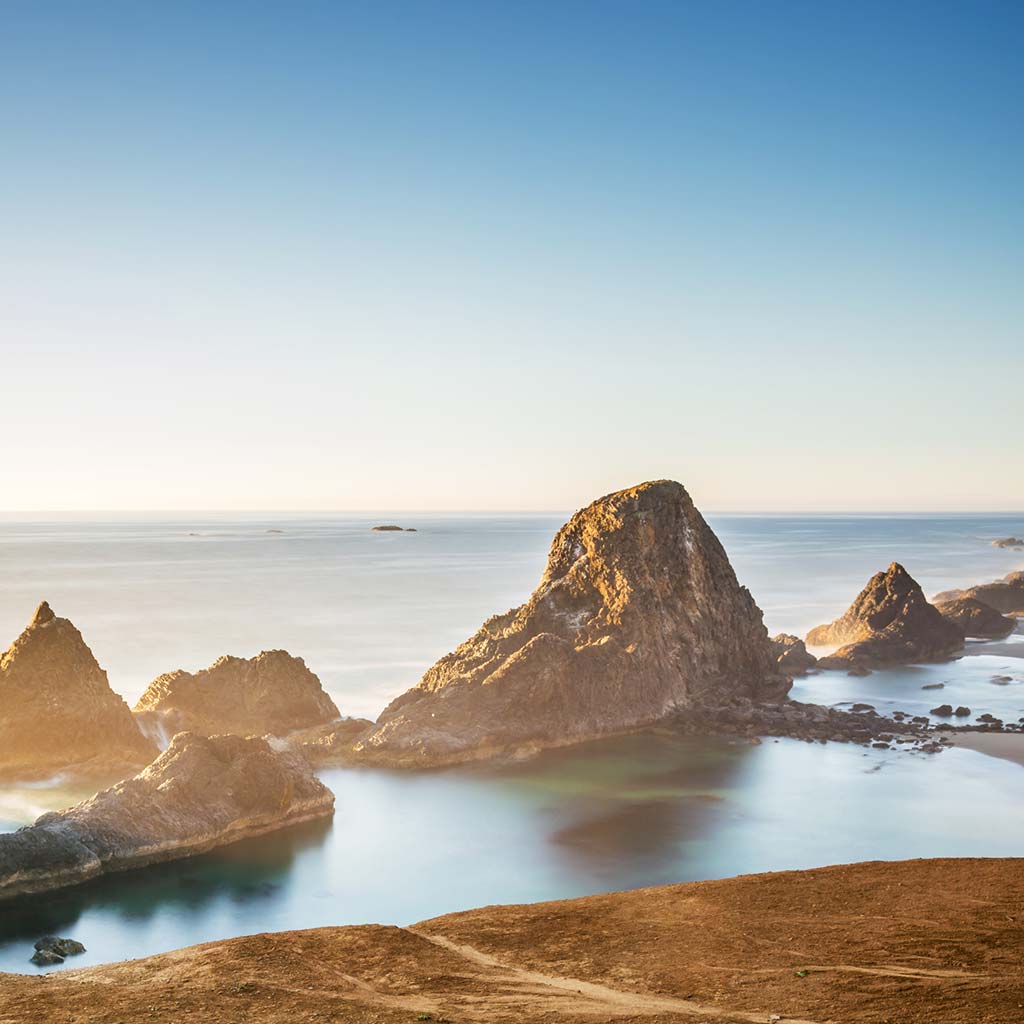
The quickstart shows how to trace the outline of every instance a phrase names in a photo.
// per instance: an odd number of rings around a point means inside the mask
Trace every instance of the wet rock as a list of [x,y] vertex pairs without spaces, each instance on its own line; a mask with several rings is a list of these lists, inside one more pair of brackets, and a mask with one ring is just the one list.
[[1011,634],[1016,626],[1016,619],[1004,616],[997,610],[977,599],[964,597],[946,601],[938,602],[934,605],[944,617],[963,631],[966,636],[984,639],[1001,639]]
[[65,962],[65,958],[57,953],[53,951],[45,949],[37,949],[29,961],[38,966],[49,966],[61,964]]
[[938,683],[926,684],[921,687],[922,690],[938,690],[944,688],[945,684],[946,683],[940,682]]
[[1013,682],[1013,677],[1006,675],[993,675],[990,680],[993,684],[1003,686],[1008,685]]
[[951,705],[947,704],[943,704],[935,708],[930,709],[930,714],[933,715],[943,717],[948,717],[953,715],[953,709]]
[[74,955],[79,955],[86,952],[86,947],[82,943],[72,939],[48,936],[37,941],[34,945],[35,950],[53,953],[63,958]]
[[807,642],[814,646],[837,644],[843,645],[833,655],[818,660],[821,668],[847,668],[854,670],[949,658],[963,648],[964,635],[959,627],[945,619],[938,610],[927,601],[920,586],[900,564],[893,562],[888,569],[874,575],[843,616],[829,624],[817,627],[808,634]]
[[954,716],[961,717],[968,717],[971,713],[971,708],[964,706],[959,706],[953,712]]
[[854,703],[851,708],[851,712],[859,712],[872,711],[876,710],[873,705],[865,703]]
[[999,548],[1024,548],[1024,539],[1011,536],[1009,537],[995,539],[991,542],[992,546]]

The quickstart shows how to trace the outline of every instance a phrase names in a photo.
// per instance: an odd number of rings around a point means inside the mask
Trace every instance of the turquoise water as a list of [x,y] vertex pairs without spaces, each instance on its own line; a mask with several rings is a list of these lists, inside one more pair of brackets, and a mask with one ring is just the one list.
[[[758,744],[647,736],[546,753],[526,764],[413,774],[337,769],[322,774],[338,797],[335,819],[183,862],[114,877],[0,910],[0,969],[28,971],[32,940],[49,931],[81,939],[90,950],[75,965],[140,956],[193,943],[263,930],[372,921],[401,923],[480,904],[548,899],[673,881],[864,859],[940,855],[1003,855],[1024,853],[1024,769],[960,749],[933,756],[783,740]],[[367,517],[195,517],[0,522],[0,629],[13,639],[43,596],[78,624],[117,689],[131,700],[161,670],[201,667],[223,653],[248,654],[277,645],[303,655],[345,712],[372,715],[490,614],[523,600],[537,582],[558,517],[404,516],[416,534],[371,534],[368,526],[395,516]],[[990,538],[1024,531],[1024,517],[866,518],[710,517],[741,577],[764,608],[769,629],[800,632],[841,612],[871,573],[898,558],[931,592],[1004,574],[1022,565],[1020,554],[990,548]],[[858,680],[830,672],[798,683],[793,696],[833,704],[866,699],[883,710],[924,711],[943,702],[1010,717],[1024,716],[1024,661],[981,648],[955,663],[894,670]],[[55,779],[50,787],[0,789],[0,827],[13,827],[81,795]],[[996,686],[993,675],[1011,675],[1010,685]],[[934,680],[946,683],[943,690],[920,690]]]

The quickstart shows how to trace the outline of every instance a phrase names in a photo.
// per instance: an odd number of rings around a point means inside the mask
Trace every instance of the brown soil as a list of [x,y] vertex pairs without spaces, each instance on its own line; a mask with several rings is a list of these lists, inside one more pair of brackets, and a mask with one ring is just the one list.
[[428,1013],[435,1022],[581,1022],[676,1021],[688,1024],[745,1024],[762,1021],[883,1024],[1015,1024],[1024,1018],[1024,860],[1020,859],[951,859],[869,863],[680,885],[535,905],[491,907],[434,919],[407,929],[373,926],[320,929],[233,939],[140,960],[40,977],[0,975],[0,1024],[175,1021],[208,1024],[343,1021],[355,1024],[413,1022]]

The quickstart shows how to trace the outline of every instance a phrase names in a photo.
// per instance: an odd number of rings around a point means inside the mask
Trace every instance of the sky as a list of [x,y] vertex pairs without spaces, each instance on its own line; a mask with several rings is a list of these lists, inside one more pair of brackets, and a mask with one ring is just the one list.
[[1014,2],[799,2],[544,0],[201,2],[5,0],[0,22],[0,509],[563,510],[648,478],[676,478],[710,511],[1024,510],[1024,61],[1024,5]]

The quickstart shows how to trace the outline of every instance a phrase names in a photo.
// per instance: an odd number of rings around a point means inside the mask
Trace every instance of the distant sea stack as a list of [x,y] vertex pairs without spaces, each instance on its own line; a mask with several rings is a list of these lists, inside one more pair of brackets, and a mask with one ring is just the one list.
[[944,602],[960,598],[970,598],[981,602],[1002,613],[1024,617],[1024,570],[1010,573],[1001,579],[991,583],[977,585],[964,590],[949,590],[936,595],[933,599],[936,603]]
[[834,654],[817,662],[820,668],[845,668],[856,671],[921,661],[945,660],[963,649],[964,633],[957,625],[949,621],[926,599],[920,586],[900,564],[893,562],[888,569],[873,576],[843,616],[829,624],[816,627],[807,635],[807,643],[812,646],[843,645]]
[[966,636],[981,639],[1001,639],[1012,633],[1016,626],[1016,619],[1002,614],[991,606],[973,598],[957,598],[947,601],[936,602],[935,606],[945,618],[959,627]]
[[582,741],[656,723],[695,703],[733,699],[781,699],[792,681],[780,671],[757,604],[737,580],[723,548],[679,483],[659,480],[605,496],[576,514],[555,536],[540,586],[525,604],[488,620],[475,635],[428,670],[418,685],[395,700],[382,714],[373,731],[354,745],[355,756],[366,761],[412,766],[451,763]]
[[45,601],[40,604],[28,626],[0,659],[0,774],[6,777],[50,776],[59,771],[72,770],[101,775],[123,775],[149,763],[159,753],[156,747],[140,732],[125,701],[111,690],[106,673],[98,664],[78,629],[67,619],[57,617]]
[[208,668],[194,674],[181,670],[161,675],[150,684],[133,709],[147,733],[169,736],[187,730],[207,736],[229,733],[241,735],[281,735],[339,719],[340,714],[332,699],[325,693],[317,676],[309,670],[302,659],[282,650],[265,651],[250,659],[223,656]]
[[298,755],[274,753],[264,739],[223,736],[209,738],[180,733],[163,754],[141,773],[69,809],[42,815],[34,825],[0,836],[0,899],[77,884],[102,874],[202,853],[224,844],[333,814],[334,796],[312,774],[305,760]]
[[372,532],[417,532],[416,528],[405,528],[401,526],[392,524],[383,524],[381,525],[377,525],[371,528]]

